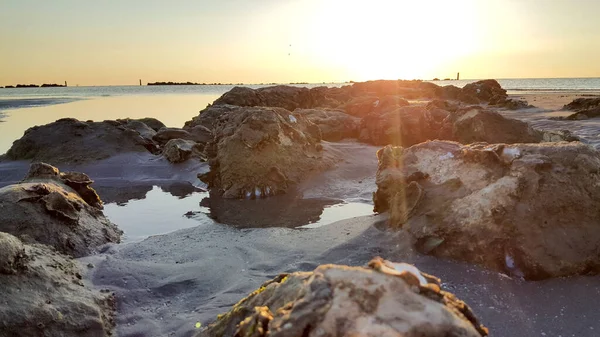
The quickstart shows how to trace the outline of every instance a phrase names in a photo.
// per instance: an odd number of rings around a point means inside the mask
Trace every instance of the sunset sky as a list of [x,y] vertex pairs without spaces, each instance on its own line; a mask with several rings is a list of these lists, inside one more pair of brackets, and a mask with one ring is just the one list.
[[23,83],[61,83],[66,80],[72,85],[115,85],[157,81],[229,82],[259,83],[264,82],[312,82],[378,79],[452,77],[459,71],[464,78],[600,77],[600,1],[596,0],[348,0],[191,0],[187,1],[127,0],[82,1],[78,0],[1,0],[0,5],[0,85]]

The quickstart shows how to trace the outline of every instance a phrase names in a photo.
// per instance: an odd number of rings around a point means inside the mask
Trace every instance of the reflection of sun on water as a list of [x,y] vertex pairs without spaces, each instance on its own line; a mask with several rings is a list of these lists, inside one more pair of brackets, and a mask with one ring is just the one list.
[[317,50],[329,63],[346,69],[349,76],[356,76],[355,80],[385,78],[414,78],[426,75],[434,76],[441,72],[446,74],[458,71],[454,69],[444,69],[444,65],[473,50],[476,35],[475,6],[471,1],[425,0],[421,1],[393,0],[351,1],[346,0],[328,0],[314,13],[313,32]]

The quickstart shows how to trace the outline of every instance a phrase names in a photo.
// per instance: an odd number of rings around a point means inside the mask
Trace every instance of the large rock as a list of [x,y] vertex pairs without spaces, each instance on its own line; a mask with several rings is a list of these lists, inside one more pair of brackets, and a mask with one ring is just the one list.
[[358,138],[358,134],[360,123],[360,119],[338,110],[326,109],[298,109],[294,111],[294,115],[298,115],[306,117],[310,121],[317,125],[320,129],[323,140],[330,141],[338,141],[347,138]]
[[315,88],[311,89],[284,85],[278,85],[276,86],[254,89],[243,87],[235,87],[228,92],[224,94],[213,103],[213,105],[225,105],[223,104],[242,106],[251,106],[280,107],[292,111],[298,108],[308,108],[334,106],[339,105],[339,102],[332,97],[340,96],[340,90],[334,90],[331,98],[327,97],[328,90],[323,88]]
[[207,145],[206,152],[209,158],[210,172],[200,177],[211,189],[221,191],[226,198],[257,198],[286,192],[288,187],[303,180],[312,171],[318,171],[330,166],[331,162],[324,159],[321,151],[320,130],[317,126],[301,115],[295,115],[283,108],[251,107],[240,107],[228,113],[220,115],[214,131],[215,139]]
[[65,118],[52,123],[41,126],[36,126],[26,130],[22,138],[16,140],[6,154],[8,159],[15,160],[22,160],[43,161],[54,165],[67,163],[72,164],[79,164],[108,158],[117,154],[128,152],[157,152],[157,147],[153,142],[141,136],[139,131],[126,127],[127,121],[82,122],[71,118]]
[[570,115],[565,117],[557,117],[551,118],[557,120],[583,120],[591,118],[595,118],[600,117],[600,98],[578,98],[563,107],[563,110],[576,111],[576,113]]
[[497,81],[492,79],[487,80],[483,80],[471,83],[464,86],[461,91],[461,96],[458,97],[467,103],[471,104],[478,103],[464,98],[470,97],[472,97],[482,102],[488,102],[492,99],[497,101],[501,99],[507,99],[506,89],[505,91]]
[[225,115],[229,114],[230,112],[235,111],[240,107],[236,105],[222,104],[217,105],[213,104],[204,109],[200,111],[199,115],[195,116],[190,120],[185,122],[184,130],[188,131],[196,127],[200,126],[204,127],[209,130],[214,130],[218,124],[220,119]]
[[583,143],[505,144],[475,144],[466,146],[453,142],[432,141],[405,148],[388,146],[378,151],[377,191],[374,195],[375,211],[390,213],[390,226],[404,229],[413,235],[417,249],[424,253],[480,264],[495,270],[531,279],[538,279],[600,272],[600,153]]
[[450,114],[444,122],[444,130],[441,131],[440,139],[454,140],[464,144],[477,142],[500,143],[538,143],[542,141],[542,134],[538,131],[532,128],[525,122],[514,119],[506,118],[498,113],[486,110],[480,107],[471,107],[458,110],[457,112]]
[[390,144],[408,146],[428,140],[438,138],[444,120],[450,113],[439,109],[431,109],[429,110],[422,106],[406,106],[387,113],[373,113],[363,118],[361,122],[359,140],[368,143],[376,145],[385,145]]
[[168,141],[164,147],[163,152],[163,156],[168,160],[173,163],[177,163],[185,161],[191,157],[192,155],[198,157],[202,157],[202,153],[204,146],[193,141],[181,139],[173,139]]
[[31,166],[30,171],[23,182],[14,185],[10,185],[0,189],[0,231],[15,235],[28,242],[36,242],[46,244],[53,247],[62,253],[78,257],[85,256],[95,251],[96,247],[111,242],[120,242],[121,231],[102,214],[102,202],[94,190],[89,186],[92,182],[85,174],[73,172],[62,173],[52,166],[41,163],[36,163]]
[[283,274],[268,282],[233,306],[232,310],[218,317],[217,321],[196,336],[203,337],[231,337],[236,336],[271,337],[338,336],[342,337],[361,336],[421,336],[425,337],[444,336],[482,337],[488,334],[487,329],[481,325],[469,307],[450,293],[440,289],[439,279],[422,273],[412,265],[391,262],[376,258],[369,263],[369,267],[352,267],[333,265],[323,265],[310,272],[298,272],[290,274]]
[[90,289],[83,284],[81,273],[76,262],[44,245],[32,245],[24,244],[17,238],[9,234],[0,232],[0,287],[2,294],[0,301],[0,336],[47,336],[51,337],[108,336],[112,335],[113,329],[114,298],[112,294],[98,292]]

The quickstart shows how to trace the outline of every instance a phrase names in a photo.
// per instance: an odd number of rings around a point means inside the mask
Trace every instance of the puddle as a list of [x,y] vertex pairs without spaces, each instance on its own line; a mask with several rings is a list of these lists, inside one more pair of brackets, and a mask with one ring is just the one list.
[[124,232],[123,243],[139,241],[153,235],[165,234],[176,230],[198,226],[200,224],[198,220],[190,219],[184,215],[188,212],[209,213],[208,209],[199,205],[200,200],[209,194],[205,192],[195,192],[183,197],[178,197],[163,191],[159,186],[154,186],[146,195],[144,199],[138,200],[133,200],[123,203],[111,203],[105,204],[104,214]]
[[335,204],[324,208],[319,220],[310,223],[297,228],[318,228],[341,220],[373,214],[373,205],[362,203],[351,202],[349,203]]

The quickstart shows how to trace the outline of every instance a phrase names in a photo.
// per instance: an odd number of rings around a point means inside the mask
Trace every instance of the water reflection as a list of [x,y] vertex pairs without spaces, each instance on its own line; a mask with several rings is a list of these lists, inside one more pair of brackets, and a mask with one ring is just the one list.
[[153,186],[145,195],[143,199],[133,199],[126,202],[116,203],[106,203],[104,211],[105,215],[113,222],[119,226],[124,232],[123,242],[139,241],[149,236],[163,234],[180,229],[194,227],[199,225],[199,221],[183,216],[189,212],[207,212],[207,210],[199,205],[199,201],[208,194],[205,192],[194,192],[185,196],[175,196],[170,193],[166,193],[159,186]]

